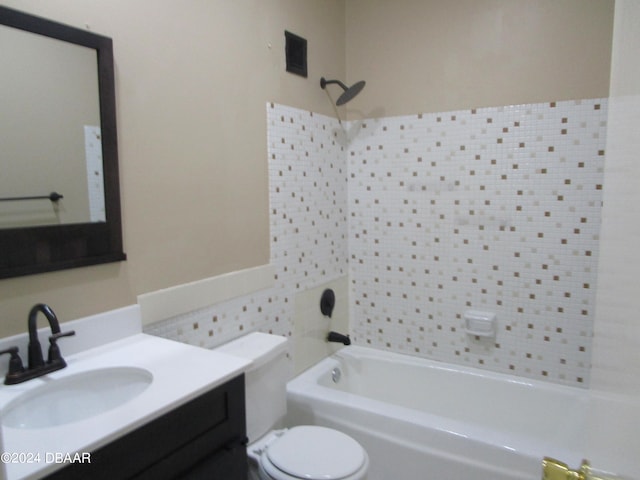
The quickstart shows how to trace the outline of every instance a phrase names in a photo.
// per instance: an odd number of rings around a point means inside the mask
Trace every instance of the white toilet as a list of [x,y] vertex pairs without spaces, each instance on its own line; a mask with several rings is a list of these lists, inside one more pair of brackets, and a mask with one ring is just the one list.
[[249,359],[253,362],[245,374],[247,433],[249,439],[248,454],[250,461],[250,478],[265,480],[365,480],[369,463],[368,455],[357,441],[343,433],[333,429],[317,426],[298,426],[287,429],[281,429],[286,412],[286,385],[287,379],[286,338],[279,336],[255,332],[221,346],[216,350],[229,354]]

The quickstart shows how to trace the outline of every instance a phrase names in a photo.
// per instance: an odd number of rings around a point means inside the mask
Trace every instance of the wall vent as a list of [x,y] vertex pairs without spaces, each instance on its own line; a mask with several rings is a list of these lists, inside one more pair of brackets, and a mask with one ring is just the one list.
[[288,31],[285,31],[286,45],[285,44],[286,60],[286,71],[295,74],[305,77],[307,77],[307,40]]

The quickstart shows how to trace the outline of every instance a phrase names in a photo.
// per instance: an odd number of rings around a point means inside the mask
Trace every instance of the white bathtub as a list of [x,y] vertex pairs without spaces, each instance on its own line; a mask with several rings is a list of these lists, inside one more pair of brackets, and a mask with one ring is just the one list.
[[[287,385],[288,419],[291,424],[319,424],[342,430],[360,441],[369,454],[371,461],[369,480],[463,480],[541,480],[541,458],[549,455],[572,465],[580,465],[584,444],[588,397],[584,390],[536,381],[351,345],[322,361],[294,379]],[[337,367],[342,377],[336,384],[331,377]]]

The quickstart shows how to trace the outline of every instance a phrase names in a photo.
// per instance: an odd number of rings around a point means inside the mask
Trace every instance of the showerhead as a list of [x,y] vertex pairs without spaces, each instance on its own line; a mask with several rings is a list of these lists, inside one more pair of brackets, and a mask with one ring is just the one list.
[[357,82],[350,87],[348,87],[342,82],[338,80],[326,80],[323,76],[320,81],[320,85],[322,89],[326,89],[326,85],[334,83],[339,85],[344,91],[341,95],[336,102],[336,106],[340,106],[346,103],[355,97],[364,87],[366,83],[365,81],[361,81]]

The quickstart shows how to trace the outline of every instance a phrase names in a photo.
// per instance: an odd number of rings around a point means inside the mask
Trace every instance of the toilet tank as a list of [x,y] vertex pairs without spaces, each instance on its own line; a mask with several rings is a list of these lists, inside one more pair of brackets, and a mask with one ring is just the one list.
[[251,364],[245,372],[247,434],[250,444],[272,429],[281,427],[286,413],[286,384],[289,377],[288,373],[289,367],[286,357],[287,341],[285,337],[257,332],[254,332],[216,348],[217,351],[251,360]]

